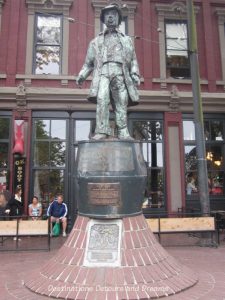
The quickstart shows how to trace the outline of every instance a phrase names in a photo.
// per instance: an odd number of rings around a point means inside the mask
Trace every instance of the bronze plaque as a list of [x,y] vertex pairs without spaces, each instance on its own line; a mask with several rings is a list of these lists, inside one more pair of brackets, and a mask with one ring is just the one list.
[[90,220],[88,225],[87,242],[85,250],[84,262],[84,266],[92,267],[93,266],[99,267],[102,266],[106,266],[113,267],[121,265],[121,247],[122,225],[122,221],[120,220],[105,221],[97,220]]
[[120,204],[121,200],[121,192],[120,183],[88,183],[88,189],[89,203],[95,205],[113,205],[117,206]]

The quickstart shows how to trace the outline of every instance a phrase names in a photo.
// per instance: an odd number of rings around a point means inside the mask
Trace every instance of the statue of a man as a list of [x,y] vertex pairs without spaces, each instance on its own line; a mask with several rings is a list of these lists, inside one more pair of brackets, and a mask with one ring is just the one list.
[[95,135],[91,138],[97,140],[107,138],[111,133],[109,125],[109,106],[110,102],[115,113],[115,119],[118,130],[118,139],[131,139],[127,126],[127,106],[138,104],[139,97],[137,87],[140,83],[140,78],[138,65],[134,48],[131,38],[125,35],[117,29],[120,24],[122,19],[121,9],[115,4],[111,4],[102,9],[100,17],[101,21],[106,25],[106,29],[90,42],[87,52],[85,62],[77,78],[77,84],[81,85],[94,69],[93,78],[88,98],[89,101],[97,103],[96,114],[96,124]]

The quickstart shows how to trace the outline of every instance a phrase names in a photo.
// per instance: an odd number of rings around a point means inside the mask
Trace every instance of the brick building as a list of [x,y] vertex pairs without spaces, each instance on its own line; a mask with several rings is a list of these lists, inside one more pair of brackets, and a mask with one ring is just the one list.
[[[0,0],[0,189],[9,188],[12,192],[16,185],[21,185],[24,191],[23,196],[25,211],[33,194],[37,195],[45,207],[56,193],[63,191],[72,221],[76,208],[75,161],[78,140],[88,139],[95,126],[95,105],[89,103],[86,99],[91,78],[87,80],[81,90],[75,84],[75,79],[83,63],[88,43],[103,27],[99,18],[101,10],[109,1],[101,0]],[[133,37],[142,77],[140,89],[140,105],[129,109],[129,130],[135,138],[141,140],[149,175],[144,212],[175,212],[182,207],[199,207],[196,176],[197,172],[192,90],[189,58],[186,1],[166,0],[130,0],[128,1],[113,1],[122,4],[123,18],[121,30]],[[225,0],[220,0],[194,0],[197,27],[200,73],[204,118],[205,136],[211,209],[225,209],[225,180],[224,171],[225,145],[224,141],[225,127]],[[116,131],[112,113],[111,129]]]

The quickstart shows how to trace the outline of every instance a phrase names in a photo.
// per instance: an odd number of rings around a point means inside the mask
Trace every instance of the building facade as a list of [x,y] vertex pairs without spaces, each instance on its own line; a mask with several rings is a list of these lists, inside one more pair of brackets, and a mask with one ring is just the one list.
[[[63,193],[68,206],[71,223],[73,223],[77,207],[75,176],[75,161],[78,141],[90,138],[95,126],[95,105],[86,101],[91,78],[87,80],[81,89],[76,86],[75,79],[84,61],[89,41],[104,28],[99,19],[101,10],[109,1],[103,0],[0,0],[0,189],[8,189],[13,192],[16,186],[23,186],[24,213],[33,195],[37,195],[45,208],[57,193]],[[141,141],[144,156],[148,171],[148,180],[146,190],[146,200],[143,206],[144,213],[176,212],[181,208],[199,208],[197,175],[196,142],[194,126],[193,101],[190,71],[186,1],[166,0],[130,0],[128,1],[112,1],[122,5],[123,17],[121,30],[132,37],[134,41],[141,74],[140,99],[139,105],[128,109],[129,129],[134,138]],[[196,0],[194,2],[198,40],[198,52],[204,119],[204,123],[209,193],[211,209],[225,209],[225,179],[224,170],[225,146],[225,0]],[[112,112],[111,117],[112,130],[116,131]]]

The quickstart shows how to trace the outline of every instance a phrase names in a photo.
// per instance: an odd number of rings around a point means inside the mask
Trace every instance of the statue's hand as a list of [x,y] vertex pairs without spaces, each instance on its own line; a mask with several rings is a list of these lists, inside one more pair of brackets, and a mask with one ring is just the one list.
[[136,74],[132,74],[131,76],[134,84],[137,86],[141,85],[140,84],[140,77]]
[[79,86],[81,86],[85,79],[81,74],[80,76],[78,76],[76,80],[76,84]]

